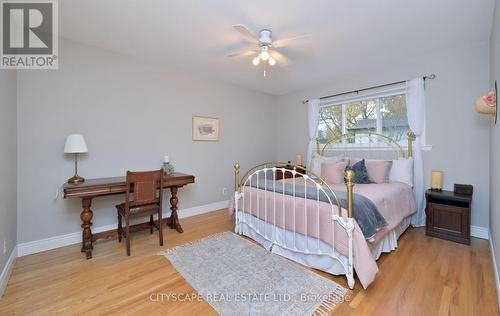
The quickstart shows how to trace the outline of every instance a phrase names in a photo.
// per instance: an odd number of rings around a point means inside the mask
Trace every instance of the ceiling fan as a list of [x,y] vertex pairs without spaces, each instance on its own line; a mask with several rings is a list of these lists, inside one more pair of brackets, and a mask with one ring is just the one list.
[[264,66],[264,76],[266,76],[267,65],[272,66],[276,65],[278,63],[284,66],[289,64],[290,62],[287,57],[276,49],[287,46],[289,42],[310,36],[308,34],[304,34],[284,39],[273,41],[271,30],[265,29],[259,31],[258,36],[256,36],[248,30],[248,28],[241,24],[232,25],[242,36],[247,42],[255,45],[255,47],[242,51],[231,53],[226,56],[231,57],[238,57],[256,55],[252,61],[253,65],[257,66],[262,63]]

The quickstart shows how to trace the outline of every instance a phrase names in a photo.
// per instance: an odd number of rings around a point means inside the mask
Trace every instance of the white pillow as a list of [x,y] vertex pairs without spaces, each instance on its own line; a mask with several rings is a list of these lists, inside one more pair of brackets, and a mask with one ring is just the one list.
[[337,156],[325,157],[327,156],[322,156],[316,153],[313,153],[312,159],[311,161],[310,170],[314,173],[319,176],[321,173],[321,165],[325,162],[331,162],[335,163],[340,161],[344,159],[342,155]]
[[393,160],[392,166],[389,175],[389,182],[402,182],[407,184],[413,187],[413,159],[405,159]]

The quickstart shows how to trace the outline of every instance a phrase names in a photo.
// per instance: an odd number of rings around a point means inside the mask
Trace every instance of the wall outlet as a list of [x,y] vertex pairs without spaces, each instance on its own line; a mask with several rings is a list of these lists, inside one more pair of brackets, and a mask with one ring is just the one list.
[[3,246],[3,254],[6,254],[7,252],[7,240],[4,239]]
[[222,188],[222,195],[225,196],[227,195],[227,188]]

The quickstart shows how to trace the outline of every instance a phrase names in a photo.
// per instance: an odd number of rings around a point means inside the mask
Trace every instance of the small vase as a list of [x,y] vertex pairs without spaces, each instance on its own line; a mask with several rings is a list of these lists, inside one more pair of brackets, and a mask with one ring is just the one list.
[[167,176],[172,174],[174,171],[174,166],[170,163],[164,163],[162,168],[164,172]]

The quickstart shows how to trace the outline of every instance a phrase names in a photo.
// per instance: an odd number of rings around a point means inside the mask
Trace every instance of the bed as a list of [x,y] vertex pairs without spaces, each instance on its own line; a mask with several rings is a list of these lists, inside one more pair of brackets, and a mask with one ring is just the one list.
[[[355,271],[363,287],[367,288],[375,279],[378,269],[376,261],[382,253],[393,251],[397,246],[397,240],[410,224],[410,219],[417,209],[411,184],[397,181],[372,184],[354,184],[356,173],[349,169],[345,173],[345,183],[332,183],[331,179],[303,167],[281,162],[267,162],[251,168],[240,180],[240,165],[235,163],[235,193],[234,198],[235,222],[235,232],[250,237],[270,251],[307,266],[337,275],[345,275],[350,289],[354,287],[354,275]],[[412,134],[408,133],[408,149],[406,153],[399,144],[382,135],[371,133],[365,135],[345,135],[318,147],[319,157],[327,157],[340,148],[345,151],[345,146],[334,146],[339,144],[354,143],[353,138],[362,136],[364,143],[374,137],[386,141],[382,147],[379,141],[373,142],[383,153],[394,146],[398,161],[410,160],[412,155]],[[356,146],[347,146],[351,157],[354,150],[361,155],[367,155],[358,151]]]

